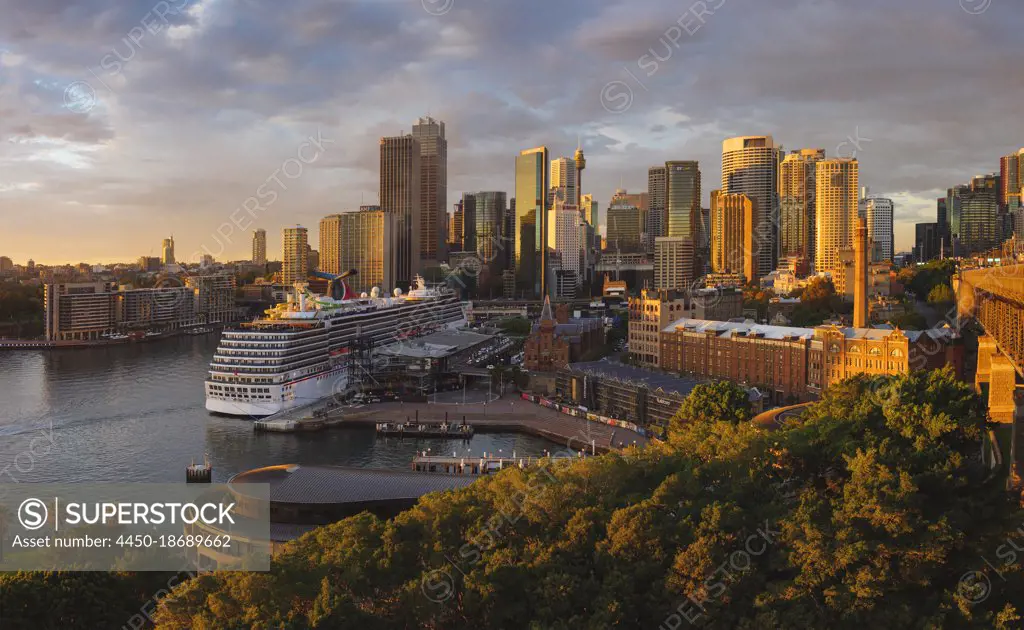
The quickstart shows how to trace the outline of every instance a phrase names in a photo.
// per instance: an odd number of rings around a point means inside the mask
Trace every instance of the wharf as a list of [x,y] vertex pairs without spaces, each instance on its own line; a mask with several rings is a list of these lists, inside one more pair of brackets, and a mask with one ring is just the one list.
[[278,414],[256,422],[256,431],[279,431],[290,432],[313,431],[341,427],[360,427],[375,428],[382,423],[399,423],[414,418],[425,423],[438,423],[449,415],[446,409],[450,409],[453,417],[452,423],[461,422],[472,425],[475,433],[521,433],[541,437],[577,450],[604,452],[632,446],[645,447],[649,439],[632,431],[569,415],[523,400],[516,394],[508,394],[500,399],[485,404],[455,405],[424,403],[390,402],[351,406],[340,406],[331,399]]
[[397,423],[386,422],[375,425],[378,435],[419,438],[470,439],[474,434],[474,429],[472,425],[464,424],[449,424],[445,421],[439,424],[413,422]]

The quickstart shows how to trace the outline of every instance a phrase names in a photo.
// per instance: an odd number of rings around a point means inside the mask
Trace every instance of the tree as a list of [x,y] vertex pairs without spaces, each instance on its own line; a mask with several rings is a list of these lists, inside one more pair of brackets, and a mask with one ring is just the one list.
[[751,406],[748,392],[743,388],[728,381],[719,381],[709,384],[698,384],[686,398],[670,422],[670,432],[677,432],[685,425],[693,423],[712,423],[720,421],[726,421],[734,424],[751,419]]
[[507,334],[512,335],[529,335],[532,330],[532,323],[527,318],[515,317],[502,320],[498,323],[498,327]]
[[807,286],[803,291],[800,296],[802,303],[813,306],[828,306],[831,299],[836,295],[835,286],[831,279],[822,277],[815,277],[810,280]]
[[[312,531],[283,547],[266,573],[217,573],[199,576],[176,587],[155,614],[158,629],[325,628],[636,628],[679,627],[730,628],[1019,628],[1024,596],[1019,497],[1006,494],[1003,479],[992,477],[979,456],[987,409],[973,389],[948,370],[889,377],[858,376],[833,385],[795,421],[771,431],[744,422],[736,387],[701,386],[684,403],[669,443],[589,458],[552,459],[539,466],[506,468],[457,491],[426,495],[415,507],[388,521],[364,513]],[[71,628],[120,627],[131,613],[111,624],[115,612],[138,607],[146,576],[136,575],[137,582],[99,574],[0,574],[0,606],[15,628]]]
[[947,305],[953,302],[955,298],[952,290],[949,285],[941,284],[936,286],[928,293],[927,300],[930,305],[942,306]]
[[927,326],[927,322],[924,316],[916,312],[910,311],[897,316],[892,319],[891,323],[905,330],[924,330]]

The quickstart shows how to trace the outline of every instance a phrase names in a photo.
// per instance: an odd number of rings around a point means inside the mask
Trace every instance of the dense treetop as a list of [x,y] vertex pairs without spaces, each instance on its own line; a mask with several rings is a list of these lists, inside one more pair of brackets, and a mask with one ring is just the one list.
[[753,427],[743,415],[743,405],[729,386],[703,389],[679,411],[668,443],[640,452],[561,462],[530,470],[509,469],[460,491],[428,496],[415,508],[387,523],[365,514],[313,532],[290,546],[268,574],[209,575],[182,585],[158,613],[159,628],[606,628],[706,627],[711,628],[1018,627],[1024,591],[1017,566],[1000,567],[1004,578],[991,577],[991,592],[979,602],[984,582],[960,576],[986,569],[1019,514],[997,478],[990,477],[977,458],[984,427],[984,409],[971,389],[944,371],[897,378],[856,378],[834,387],[797,425],[772,432]]
[[[1020,568],[1007,551],[1022,517],[1016,500],[1004,491],[1005,475],[988,471],[979,460],[986,416],[979,398],[947,370],[894,378],[855,378],[836,385],[799,420],[772,431],[751,425],[745,404],[728,385],[699,389],[673,420],[668,442],[644,450],[577,460],[555,460],[540,468],[506,470],[458,491],[426,496],[415,508],[388,522],[363,514],[312,532],[289,545],[267,573],[203,575],[178,586],[155,614],[158,628],[474,628],[857,628],[1019,628],[1024,601]],[[43,576],[24,574],[11,578],[22,598],[52,597],[59,609],[83,596],[80,583],[60,589]],[[88,588],[91,598],[126,600],[125,586],[101,582]],[[47,624],[46,610],[19,604],[18,614],[37,615],[38,627],[101,627]]]

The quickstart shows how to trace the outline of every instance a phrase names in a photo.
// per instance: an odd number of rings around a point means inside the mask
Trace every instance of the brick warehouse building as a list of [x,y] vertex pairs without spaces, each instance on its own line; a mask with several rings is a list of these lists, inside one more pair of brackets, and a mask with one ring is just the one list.
[[585,355],[603,345],[605,341],[602,321],[596,318],[582,319],[569,319],[568,304],[559,304],[553,316],[549,298],[545,298],[541,315],[525,344],[524,351],[524,367],[529,371],[553,372],[570,363],[579,361]]
[[896,329],[841,328],[834,326],[800,328],[688,319],[681,319],[662,331],[661,368],[666,371],[703,379],[720,379],[762,389],[774,405],[815,399],[831,384],[857,374],[902,374],[921,369],[937,369],[949,364],[962,376],[963,364],[963,346],[950,328],[921,331],[903,331]]

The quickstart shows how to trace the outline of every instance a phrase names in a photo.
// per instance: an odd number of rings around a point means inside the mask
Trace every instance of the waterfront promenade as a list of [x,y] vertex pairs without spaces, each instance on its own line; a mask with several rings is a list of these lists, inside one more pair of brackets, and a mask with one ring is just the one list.
[[[335,408],[322,418],[298,417],[280,418],[280,422],[294,422],[299,425],[309,422],[324,423],[324,428],[352,426],[375,426],[379,423],[402,423],[409,419],[425,423],[438,424],[444,421],[446,412],[451,424],[467,423],[472,424],[476,433],[499,433],[516,432],[538,436],[577,450],[593,448],[602,452],[634,445],[642,447],[647,445],[647,438],[632,431],[564,414],[520,398],[518,394],[507,394],[501,398],[485,404],[480,402],[464,404],[389,402],[351,407]],[[312,414],[312,410],[305,410],[305,414]],[[293,430],[304,430],[296,425]]]

